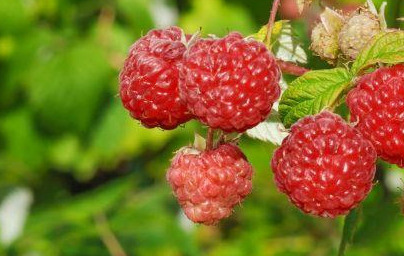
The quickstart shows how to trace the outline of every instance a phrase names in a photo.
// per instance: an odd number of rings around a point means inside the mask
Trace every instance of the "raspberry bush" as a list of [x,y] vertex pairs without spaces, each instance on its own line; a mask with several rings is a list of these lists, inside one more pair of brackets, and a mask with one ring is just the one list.
[[[280,146],[273,154],[271,163],[275,184],[301,212],[329,219],[348,214],[340,249],[340,256],[344,253],[348,235],[359,218],[357,209],[375,185],[376,163],[378,157],[389,163],[404,167],[404,64],[404,32],[386,27],[382,7],[379,14],[371,1],[348,14],[340,10],[325,9],[311,33],[313,53],[336,67],[322,70],[309,70],[300,66],[307,57],[290,35],[292,28],[287,21],[275,21],[275,14],[281,1],[275,0],[268,23],[254,35],[244,36],[237,32],[231,32],[221,39],[215,36],[202,37],[199,32],[189,36],[177,27],[151,31],[132,45],[120,75],[120,97],[125,108],[147,128],[158,127],[171,130],[195,117],[207,128],[206,142],[197,137],[195,145],[181,148],[173,158],[166,177],[185,215],[193,222],[212,225],[231,215],[234,207],[253,191],[253,168],[237,145],[242,133]],[[283,78],[286,73],[297,77],[287,85]],[[286,50],[291,44],[292,54]],[[313,1],[303,1],[306,6]]]

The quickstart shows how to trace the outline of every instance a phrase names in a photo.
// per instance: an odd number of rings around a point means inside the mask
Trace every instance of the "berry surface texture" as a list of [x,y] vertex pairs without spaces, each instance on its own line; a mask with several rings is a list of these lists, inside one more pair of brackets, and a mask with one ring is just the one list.
[[143,125],[149,128],[158,127],[165,129],[173,129],[192,118],[186,107],[180,100],[178,91],[179,75],[179,71],[186,48],[185,44],[181,41],[182,35],[182,30],[176,27],[172,27],[164,30],[152,30],[132,45],[119,77],[120,85],[120,95],[123,105],[130,113],[133,118],[140,120]]
[[194,148],[186,147],[180,150],[173,159],[170,167],[167,173],[167,179],[171,186],[176,197],[188,218],[194,222],[210,225],[216,224],[220,220],[229,216],[232,212],[234,206],[240,203],[252,191],[252,182],[253,168],[238,147],[232,144],[227,143],[221,145],[215,149],[204,151],[200,151]]
[[323,217],[335,217],[339,215],[345,215],[367,196],[372,187],[376,168],[375,164],[377,156],[374,148],[370,142],[366,139],[354,128],[345,123],[341,116],[325,111],[315,116],[309,116],[302,119],[292,126],[290,135],[284,140],[280,148],[275,151],[272,161],[272,167],[276,184],[279,190],[287,195],[292,203],[304,212]]
[[238,33],[234,32],[221,39],[201,39],[193,45],[185,55],[185,62],[180,85],[180,91],[181,97],[187,105],[190,111],[203,123],[210,127],[228,132],[242,132],[255,126],[266,118],[270,112],[273,104],[280,97],[280,71],[273,56],[267,49],[264,44],[254,40],[245,39]]
[[371,141],[377,150],[379,156],[388,162],[404,167],[404,64],[400,64],[390,67],[381,68],[371,73],[363,76],[357,83],[355,88],[348,93],[347,101],[351,114],[351,122],[357,122],[357,127],[362,133],[367,138]]

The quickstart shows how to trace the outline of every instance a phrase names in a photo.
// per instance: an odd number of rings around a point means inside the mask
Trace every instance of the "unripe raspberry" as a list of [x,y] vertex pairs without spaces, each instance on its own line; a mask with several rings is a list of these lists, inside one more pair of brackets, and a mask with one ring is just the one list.
[[343,16],[336,12],[328,8],[320,15],[321,21],[313,28],[311,36],[311,48],[321,59],[325,60],[331,64],[335,63],[335,62],[338,57],[339,50],[338,39],[338,35],[341,29],[343,22]]
[[230,144],[222,144],[216,149],[204,151],[200,151],[194,148],[187,147],[180,150],[173,159],[170,167],[167,173],[167,179],[171,186],[178,201],[188,218],[194,222],[209,225],[215,224],[220,220],[229,216],[232,212],[234,206],[238,204],[251,192],[253,169],[244,155],[237,146]]
[[381,68],[369,74],[363,76],[357,83],[355,88],[350,91],[347,97],[347,104],[351,113],[351,120],[357,123],[357,127],[362,133],[367,138],[373,143],[380,157],[388,162],[404,167],[404,64],[399,64],[391,67]]
[[180,100],[178,91],[179,75],[179,69],[183,60],[183,56],[186,49],[184,42],[181,42],[182,34],[182,30],[176,27],[172,27],[164,30],[153,30],[133,44],[120,75],[120,97],[125,108],[129,110],[132,117],[140,121],[145,126],[150,128],[155,127],[160,127],[164,129],[173,129],[180,124],[190,120],[192,116]]
[[284,140],[280,148],[275,151],[272,161],[272,167],[276,184],[279,190],[287,195],[292,203],[304,212],[323,217],[333,217],[346,214],[363,200],[371,190],[376,168],[375,164],[377,157],[376,152],[371,142],[364,138],[359,131],[345,123],[341,117],[328,111],[317,115],[305,117],[291,127],[290,135]]
[[343,54],[350,59],[355,59],[359,53],[374,36],[381,32],[381,27],[380,22],[377,15],[364,8],[360,8],[350,16],[350,17],[343,26],[339,35],[339,42],[340,48]]
[[186,54],[183,74],[183,81],[180,85],[180,96],[186,102],[189,109],[201,122],[213,128],[217,128],[227,132],[242,132],[255,126],[266,118],[270,112],[274,102],[279,98],[280,92],[279,82],[280,78],[280,71],[273,56],[267,49],[264,44],[254,40],[245,39],[238,33],[233,32],[221,39],[209,39],[201,40],[194,44]]

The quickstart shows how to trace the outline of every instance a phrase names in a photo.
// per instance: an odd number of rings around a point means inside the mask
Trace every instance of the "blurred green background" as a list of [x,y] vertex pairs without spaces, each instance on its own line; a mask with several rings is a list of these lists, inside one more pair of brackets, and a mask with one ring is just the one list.
[[[242,137],[241,147],[255,168],[254,187],[253,192],[230,218],[212,227],[191,224],[182,214],[165,181],[165,172],[174,151],[192,141],[194,132],[205,133],[205,128],[193,121],[174,131],[143,128],[124,110],[117,95],[118,89],[117,76],[129,47],[135,40],[152,28],[178,24],[191,34],[201,26],[206,34],[224,35],[231,30],[238,30],[246,35],[256,32],[267,20],[271,0],[176,0],[0,0],[0,255],[33,256],[73,255],[94,256],[112,255],[123,256],[122,249],[128,255],[316,255],[335,255],[341,235],[342,219],[331,220],[315,218],[302,214],[289,203],[286,197],[275,190],[269,165],[274,146]],[[403,170],[380,162],[379,180],[370,196],[364,203],[362,219],[347,255],[404,255],[404,219],[400,204]],[[307,50],[309,43],[309,29],[321,8],[314,7],[301,18],[293,20],[296,36]],[[390,27],[399,27],[398,17],[404,16],[404,0],[389,0],[386,15]],[[293,0],[283,0],[280,18],[297,18]],[[325,5],[351,9],[361,1],[329,1]],[[328,66],[316,57],[309,56],[309,67],[320,68]]]

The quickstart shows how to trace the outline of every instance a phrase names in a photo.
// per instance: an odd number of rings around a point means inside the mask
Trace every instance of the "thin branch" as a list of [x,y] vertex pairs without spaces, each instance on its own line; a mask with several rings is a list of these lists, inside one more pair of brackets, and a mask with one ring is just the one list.
[[207,132],[206,145],[206,150],[211,150],[213,147],[214,131],[215,130],[210,127],[209,127]]
[[120,244],[118,240],[110,228],[108,224],[107,219],[104,213],[100,213],[96,215],[95,214],[94,218],[97,230],[98,230],[101,239],[107,248],[111,256],[127,256],[127,255]]
[[309,69],[299,66],[296,64],[292,62],[288,62],[278,59],[277,58],[277,63],[283,73],[297,76],[301,76],[307,72],[311,71]]
[[264,42],[270,42],[271,38],[272,31],[275,21],[277,12],[280,5],[280,0],[274,0],[272,6],[270,13],[270,14],[267,26],[267,33],[265,37]]

